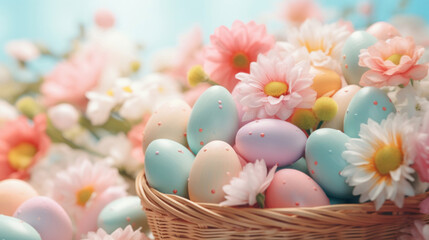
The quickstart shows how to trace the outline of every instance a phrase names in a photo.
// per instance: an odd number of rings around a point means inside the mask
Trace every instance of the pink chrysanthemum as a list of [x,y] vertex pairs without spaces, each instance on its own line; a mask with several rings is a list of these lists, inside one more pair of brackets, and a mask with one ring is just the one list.
[[236,73],[243,72],[248,73],[249,69],[250,63],[256,61],[258,54],[262,53],[263,54],[270,50],[274,44],[274,40],[273,36],[267,34],[266,29],[264,25],[258,25],[252,21],[246,24],[238,20],[233,23],[231,30],[224,26],[222,26],[216,29],[214,34],[210,36],[211,43],[207,48],[205,52],[204,67],[212,80],[232,91],[234,87],[239,81],[235,78]]
[[240,73],[236,76],[241,82],[237,87],[237,94],[236,98],[243,107],[244,114],[241,121],[247,121],[258,118],[278,118],[284,120],[290,117],[296,108],[311,108],[316,100],[316,93],[311,87],[314,77],[310,72],[310,65],[308,61],[301,61],[296,64],[293,57],[289,56],[282,59],[275,57],[268,57],[260,55],[257,62],[251,64],[250,70],[250,74],[244,73]]
[[46,118],[43,114],[35,117],[33,123],[30,123],[25,117],[21,117],[15,120],[7,122],[3,125],[0,131],[0,181],[9,178],[27,179],[29,176],[29,170],[45,155],[49,148],[50,144],[50,138],[45,134],[46,126]]
[[97,228],[97,219],[100,212],[107,204],[116,199],[126,196],[126,187],[121,179],[117,169],[108,166],[103,162],[92,163],[85,159],[75,163],[63,171],[57,173],[54,180],[54,185],[52,191],[52,196],[69,214],[76,224],[77,236],[81,236],[89,231],[95,231]]
[[414,165],[413,164],[414,169],[418,172],[419,176],[422,181],[429,182],[429,111],[427,111],[423,117],[422,126],[420,130],[418,132],[415,143],[417,150],[416,152],[417,154]]
[[125,229],[119,228],[112,233],[110,234],[106,233],[103,229],[99,228],[96,232],[91,232],[85,237],[81,240],[148,240],[148,239],[145,234],[141,233],[139,229],[135,231],[134,232],[132,228],[129,224]]
[[43,95],[45,104],[50,106],[58,103],[65,102],[81,107],[85,107],[87,100],[85,93],[97,86],[98,83],[101,76],[104,65],[104,58],[101,52],[94,50],[88,50],[73,56],[70,60],[59,63],[50,74],[47,75],[46,78],[41,87],[41,91]]
[[400,37],[396,37],[385,41],[380,41],[367,49],[362,49],[359,58],[359,65],[363,67],[367,67],[371,69],[364,73],[360,80],[359,84],[363,86],[369,86],[380,87],[387,86],[408,85],[410,79],[415,80],[421,80],[428,74],[428,68],[427,64],[416,64],[424,52],[424,48],[417,45],[416,47],[412,37],[408,37],[404,38]]

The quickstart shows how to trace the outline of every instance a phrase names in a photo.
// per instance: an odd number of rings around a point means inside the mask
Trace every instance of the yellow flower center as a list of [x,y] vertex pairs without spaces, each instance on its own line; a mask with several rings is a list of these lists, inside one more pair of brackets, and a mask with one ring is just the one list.
[[21,143],[10,150],[8,154],[8,160],[11,167],[16,170],[22,170],[28,168],[32,161],[34,156],[37,152],[37,148],[33,145],[28,143]]
[[[130,86],[125,86],[121,88],[123,89],[122,90],[125,92],[132,93],[133,91]],[[113,97],[115,95],[113,90],[111,89],[107,91],[106,94],[111,97]]]
[[237,53],[233,58],[233,65],[237,68],[247,68],[249,65],[249,60],[247,56],[245,54],[241,53]]
[[282,95],[286,94],[288,90],[288,85],[286,84],[287,83],[274,81],[275,82],[271,82],[264,86],[264,93],[267,95],[275,97],[279,97]]
[[105,93],[109,96],[113,97],[114,95],[113,89],[112,91],[111,89],[109,90]]
[[376,153],[374,158],[375,166],[379,173],[383,175],[389,174],[389,172],[397,169],[400,165],[402,161],[403,157],[401,150],[398,147],[390,145],[386,145],[378,149]]
[[402,55],[398,54],[394,54],[392,55],[385,60],[389,60],[396,65],[398,65],[400,62],[400,58],[401,60]]
[[84,207],[88,201],[89,201],[91,197],[94,192],[94,190],[93,186],[87,186],[79,190],[76,194],[76,204],[77,204]]

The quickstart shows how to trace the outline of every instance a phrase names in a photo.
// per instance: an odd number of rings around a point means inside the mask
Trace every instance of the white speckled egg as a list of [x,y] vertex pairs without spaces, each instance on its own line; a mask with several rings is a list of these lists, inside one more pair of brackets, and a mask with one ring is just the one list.
[[326,128],[331,128],[343,131],[344,120],[344,116],[347,110],[347,108],[351,100],[356,93],[361,89],[359,86],[355,85],[349,85],[341,89],[332,96],[332,98],[337,104],[338,108],[337,113],[333,119],[327,122],[322,126]]
[[3,240],[42,240],[39,233],[30,225],[23,221],[19,219],[13,217],[2,215],[0,213],[0,239]]
[[186,130],[191,110],[190,106],[185,102],[179,99],[175,99],[165,103],[160,106],[152,115],[146,124],[145,129],[143,135],[143,152],[145,152],[147,147],[153,140],[160,139],[169,139],[177,142],[185,146],[187,146]]
[[234,145],[235,137],[239,124],[238,114],[234,100],[228,90],[220,86],[212,86],[201,95],[194,106],[190,117],[187,129],[187,138],[190,149],[196,154],[206,144],[212,141],[217,140],[224,141],[231,145]]
[[73,232],[72,225],[71,221],[68,215],[62,207],[56,202],[50,198],[41,196],[37,196],[30,199],[25,202],[18,208],[13,216],[24,221],[31,225],[35,229],[37,230],[43,240],[71,240],[73,236]]
[[342,70],[344,77],[348,84],[354,84],[358,85],[360,81],[362,75],[369,69],[364,67],[360,67],[358,63],[359,63],[359,55],[361,49],[365,49],[371,46],[377,42],[377,38],[370,34],[364,31],[356,31],[351,34],[345,43],[342,52]]
[[239,159],[233,148],[228,143],[220,141],[212,141],[203,147],[198,153],[195,159],[190,172],[188,187],[190,200],[196,202],[215,203],[219,203],[225,200],[225,194],[222,188],[224,185],[228,184],[233,177],[237,177],[242,169]]

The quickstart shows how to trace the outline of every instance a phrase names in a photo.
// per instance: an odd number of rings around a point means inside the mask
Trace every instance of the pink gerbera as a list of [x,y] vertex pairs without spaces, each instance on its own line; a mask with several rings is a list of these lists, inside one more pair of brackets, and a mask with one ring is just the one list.
[[45,134],[46,126],[46,118],[43,114],[35,117],[33,122],[30,122],[26,117],[21,117],[15,120],[5,123],[0,130],[0,181],[9,178],[27,179],[29,176],[29,171],[46,153],[50,145],[50,138]]
[[256,63],[252,63],[250,69],[250,74],[244,73],[240,73],[235,76],[242,82],[237,86],[237,98],[243,107],[244,114],[242,121],[247,121],[258,118],[278,118],[284,120],[290,117],[296,108],[311,108],[315,101],[317,93],[311,87],[314,77],[310,72],[310,65],[309,61],[302,61],[295,63],[294,57],[288,56],[283,59],[277,57],[260,55]]
[[63,102],[66,102],[83,108],[87,104],[87,99],[85,95],[86,92],[96,87],[101,76],[104,65],[104,58],[101,52],[93,50],[89,50],[80,53],[74,56],[68,61],[60,62],[51,73],[46,76],[46,78],[41,87],[41,91],[46,105],[52,105]]
[[233,23],[231,30],[224,26],[222,26],[216,29],[214,34],[210,36],[211,44],[206,48],[204,63],[204,68],[207,72],[212,80],[232,91],[234,87],[239,81],[234,77],[237,73],[242,72],[248,73],[249,69],[250,63],[256,61],[258,54],[268,52],[274,44],[274,40],[273,36],[267,34],[265,25],[258,25],[252,21],[246,24],[238,20]]
[[425,64],[417,64],[424,51],[424,47],[416,46],[411,36],[405,38],[397,37],[384,41],[380,41],[367,49],[362,49],[359,58],[359,65],[363,67],[367,67],[371,69],[364,73],[360,80],[359,84],[363,86],[373,86],[378,87],[387,86],[408,85],[409,80],[421,80],[428,74],[428,66]]

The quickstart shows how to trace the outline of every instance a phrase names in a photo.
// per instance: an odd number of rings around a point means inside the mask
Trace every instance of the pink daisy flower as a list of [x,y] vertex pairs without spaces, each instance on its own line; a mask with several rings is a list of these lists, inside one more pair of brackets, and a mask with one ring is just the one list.
[[224,26],[222,26],[216,29],[214,34],[210,36],[210,40],[211,44],[207,47],[205,52],[204,67],[212,80],[232,91],[238,81],[235,77],[236,73],[243,72],[248,73],[249,69],[250,63],[256,61],[258,54],[262,53],[263,54],[270,50],[274,43],[274,37],[267,34],[265,25],[258,25],[252,21],[246,24],[237,20],[232,25],[231,30]]
[[59,63],[50,74],[47,75],[46,78],[41,87],[41,92],[43,95],[45,103],[50,106],[58,103],[65,102],[81,107],[85,106],[87,102],[87,99],[85,95],[86,92],[96,87],[101,76],[104,65],[104,57],[99,51],[89,50],[76,55],[69,60]]
[[280,17],[285,20],[299,25],[299,24],[303,23],[306,19],[313,19],[322,20],[322,12],[320,8],[314,0],[288,0],[284,1],[280,8],[281,12],[280,13]]
[[143,137],[143,133],[147,123],[150,117],[149,115],[146,115],[140,123],[136,125],[128,132],[127,136],[132,145],[131,156],[138,161],[142,163],[144,163],[145,157],[142,150]]
[[242,82],[237,86],[237,94],[236,98],[242,106],[244,113],[241,121],[247,121],[258,118],[278,118],[284,120],[290,117],[296,108],[311,108],[316,100],[316,92],[310,87],[313,83],[313,76],[310,72],[310,64],[307,60],[296,63],[293,57],[289,56],[282,59],[275,57],[267,57],[263,55],[259,55],[257,62],[251,64],[250,73],[239,73],[235,76]]
[[145,234],[141,233],[139,229],[135,231],[134,232],[132,228],[129,224],[125,229],[119,228],[112,233],[110,234],[106,233],[103,229],[99,228],[96,232],[91,232],[85,237],[81,240],[147,240],[149,239]]
[[429,182],[429,111],[427,111],[424,116],[423,119],[422,124],[423,124],[421,128],[418,132],[415,143],[417,150],[416,152],[417,154],[414,165],[413,164],[414,169],[418,172],[419,176],[422,181]]
[[0,131],[0,181],[9,178],[27,179],[29,176],[29,171],[48,151],[50,144],[50,138],[45,134],[46,126],[46,118],[43,114],[35,117],[33,122],[30,122],[26,117],[20,117],[15,120],[7,122],[3,125]]
[[99,214],[107,204],[116,199],[126,196],[126,187],[117,170],[117,169],[110,167],[104,162],[91,163],[89,160],[84,159],[70,166],[66,169],[57,173],[55,179],[53,179],[54,184],[52,190],[52,198],[58,202],[69,214],[75,223],[78,236],[97,229],[97,219]]
[[428,74],[428,66],[425,64],[416,64],[424,52],[424,48],[417,45],[416,47],[412,37],[408,37],[404,38],[400,37],[396,37],[385,41],[380,41],[367,49],[362,49],[359,58],[359,65],[363,67],[367,67],[371,69],[364,73],[360,80],[359,84],[363,86],[371,86],[378,87],[387,86],[408,85],[409,80],[421,80]]

